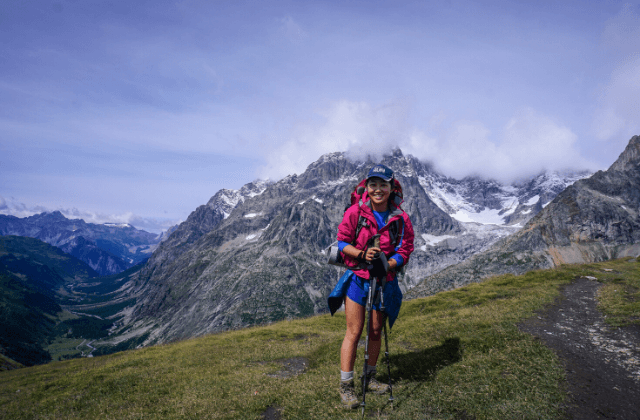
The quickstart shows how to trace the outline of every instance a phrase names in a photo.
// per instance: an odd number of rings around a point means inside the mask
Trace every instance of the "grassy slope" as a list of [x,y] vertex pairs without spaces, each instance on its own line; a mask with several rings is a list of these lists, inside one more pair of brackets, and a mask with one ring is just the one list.
[[24,365],[31,365],[51,361],[50,355],[42,346],[50,335],[55,325],[55,315],[61,309],[45,291],[31,287],[18,277],[7,271],[0,264],[0,353]]
[[23,365],[9,358],[2,354],[0,354],[0,371],[15,369],[19,368],[24,367]]
[[[337,391],[340,347],[344,332],[344,315],[338,314],[333,317],[326,315],[208,336],[176,343],[88,359],[78,359],[0,373],[0,418],[23,419],[150,418],[255,419],[270,406],[278,407],[283,418],[360,418],[360,410],[346,411],[340,407]],[[368,395],[367,412],[375,418],[423,419],[428,418],[555,418],[563,398],[563,372],[554,354],[531,337],[518,331],[516,324],[559,296],[559,286],[580,275],[590,275],[605,281],[603,308],[614,323],[636,322],[638,299],[640,264],[634,260],[610,262],[533,272],[517,277],[508,275],[427,298],[405,302],[399,319],[390,335],[392,375],[396,400],[392,408],[386,396]],[[308,369],[304,374],[284,379],[267,376],[283,368],[278,360],[302,356],[308,360]],[[360,349],[356,366],[357,373],[362,363],[362,353]]]
[[89,278],[97,277],[99,275],[85,263],[55,247],[37,239],[25,237],[13,236],[0,236],[0,256],[11,254],[26,257],[44,265],[55,271],[66,280],[72,282],[85,280]]

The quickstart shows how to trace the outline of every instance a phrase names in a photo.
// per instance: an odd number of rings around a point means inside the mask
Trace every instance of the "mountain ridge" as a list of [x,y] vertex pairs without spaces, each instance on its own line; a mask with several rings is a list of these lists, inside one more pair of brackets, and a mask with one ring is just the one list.
[[560,193],[518,232],[498,242],[488,250],[474,256],[458,265],[452,266],[427,278],[408,293],[410,297],[421,297],[482,279],[494,275],[507,273],[520,274],[530,270],[549,268],[563,264],[596,262],[627,256],[638,256],[640,252],[640,219],[638,209],[640,205],[640,136],[634,136],[616,161],[605,171],[598,171],[590,177],[576,181]]
[[[221,190],[204,205],[198,207],[157,250],[137,276],[132,276],[130,289],[136,296],[136,304],[127,310],[115,331],[149,334],[144,345],[164,342],[291,317],[305,316],[326,311],[326,298],[339,273],[339,269],[327,265],[324,251],[335,239],[336,231],[351,191],[375,161],[352,162],[341,153],[331,153],[322,156],[301,174],[290,175],[276,182],[266,182],[260,186],[247,184],[245,193],[231,194],[229,190]],[[406,199],[403,208],[409,213],[416,232],[416,248],[401,287],[408,290],[424,277],[485,249],[499,239],[519,229],[518,223],[545,205],[543,194],[554,195],[554,189],[542,190],[542,181],[531,184],[540,187],[536,192],[525,186],[502,186],[496,182],[470,178],[454,182],[433,171],[433,167],[397,150],[383,158],[382,162],[393,169],[402,184]],[[490,212],[492,217],[512,217],[513,226],[482,224],[472,220],[483,211]],[[468,221],[457,220],[436,204],[437,199],[448,204],[458,217],[466,216]],[[436,182],[442,186],[438,195],[424,187]],[[476,203],[471,202],[474,182],[476,186]],[[217,202],[229,204],[225,209],[215,207]]]

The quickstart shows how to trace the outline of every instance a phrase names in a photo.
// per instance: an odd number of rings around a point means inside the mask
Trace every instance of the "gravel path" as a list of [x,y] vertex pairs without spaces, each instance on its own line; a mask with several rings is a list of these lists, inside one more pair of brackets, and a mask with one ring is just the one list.
[[564,408],[567,419],[622,419],[631,420],[640,419],[640,327],[613,328],[605,324],[603,316],[597,309],[596,295],[601,284],[594,278],[579,278],[562,289],[562,298],[552,306],[520,325],[520,329],[537,337],[556,353],[563,362],[566,371],[568,398]]

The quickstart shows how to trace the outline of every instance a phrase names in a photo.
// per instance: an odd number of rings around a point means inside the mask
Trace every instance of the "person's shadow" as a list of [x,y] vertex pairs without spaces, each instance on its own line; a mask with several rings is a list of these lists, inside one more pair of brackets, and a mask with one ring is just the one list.
[[[414,352],[390,355],[391,375],[392,385],[399,380],[409,380],[417,383],[409,388],[403,388],[401,399],[394,395],[395,399],[394,405],[398,406],[405,400],[411,399],[413,395],[422,382],[431,381],[433,380],[438,370],[458,362],[462,359],[462,350],[459,337],[446,339],[441,345]],[[383,356],[379,362],[379,380],[384,383],[388,382],[388,377],[386,365],[386,361]]]

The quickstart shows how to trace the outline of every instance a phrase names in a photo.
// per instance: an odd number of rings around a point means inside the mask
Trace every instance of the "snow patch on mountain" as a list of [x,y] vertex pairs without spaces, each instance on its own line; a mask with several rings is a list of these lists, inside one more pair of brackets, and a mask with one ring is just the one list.
[[470,177],[460,180],[451,179],[430,171],[425,171],[417,174],[418,181],[432,201],[441,209],[458,221],[467,223],[472,222],[491,225],[523,225],[534,214],[533,209],[540,202],[544,208],[557,194],[576,181],[591,175],[589,171],[575,172],[553,172],[543,173],[524,181],[516,182],[510,185],[501,184],[496,181]]
[[[104,226],[110,227],[123,228],[133,228],[133,226],[127,223],[104,223]],[[73,231],[77,230],[76,226],[75,228],[74,226]]]
[[332,180],[324,181],[320,184],[328,188],[332,188],[336,186],[345,184],[346,183],[353,183],[355,186],[361,180],[356,176],[343,176],[336,180]]
[[538,195],[536,195],[532,197],[524,204],[528,206],[532,206],[534,205],[540,200],[540,196]]
[[455,236],[449,235],[442,235],[438,236],[429,234],[422,234],[421,237],[425,240],[426,244],[421,248],[423,251],[426,250],[426,245],[433,246],[447,239],[455,238]]
[[208,206],[218,212],[226,219],[230,216],[233,209],[246,200],[259,196],[263,193],[271,182],[268,180],[257,180],[243,186],[240,190],[225,189],[221,189],[211,198],[207,204]]
[[504,224],[504,217],[500,214],[501,210],[497,209],[487,209],[477,212],[471,212],[466,210],[460,209],[455,213],[450,215],[455,219],[461,222],[475,222],[481,224],[500,225]]

